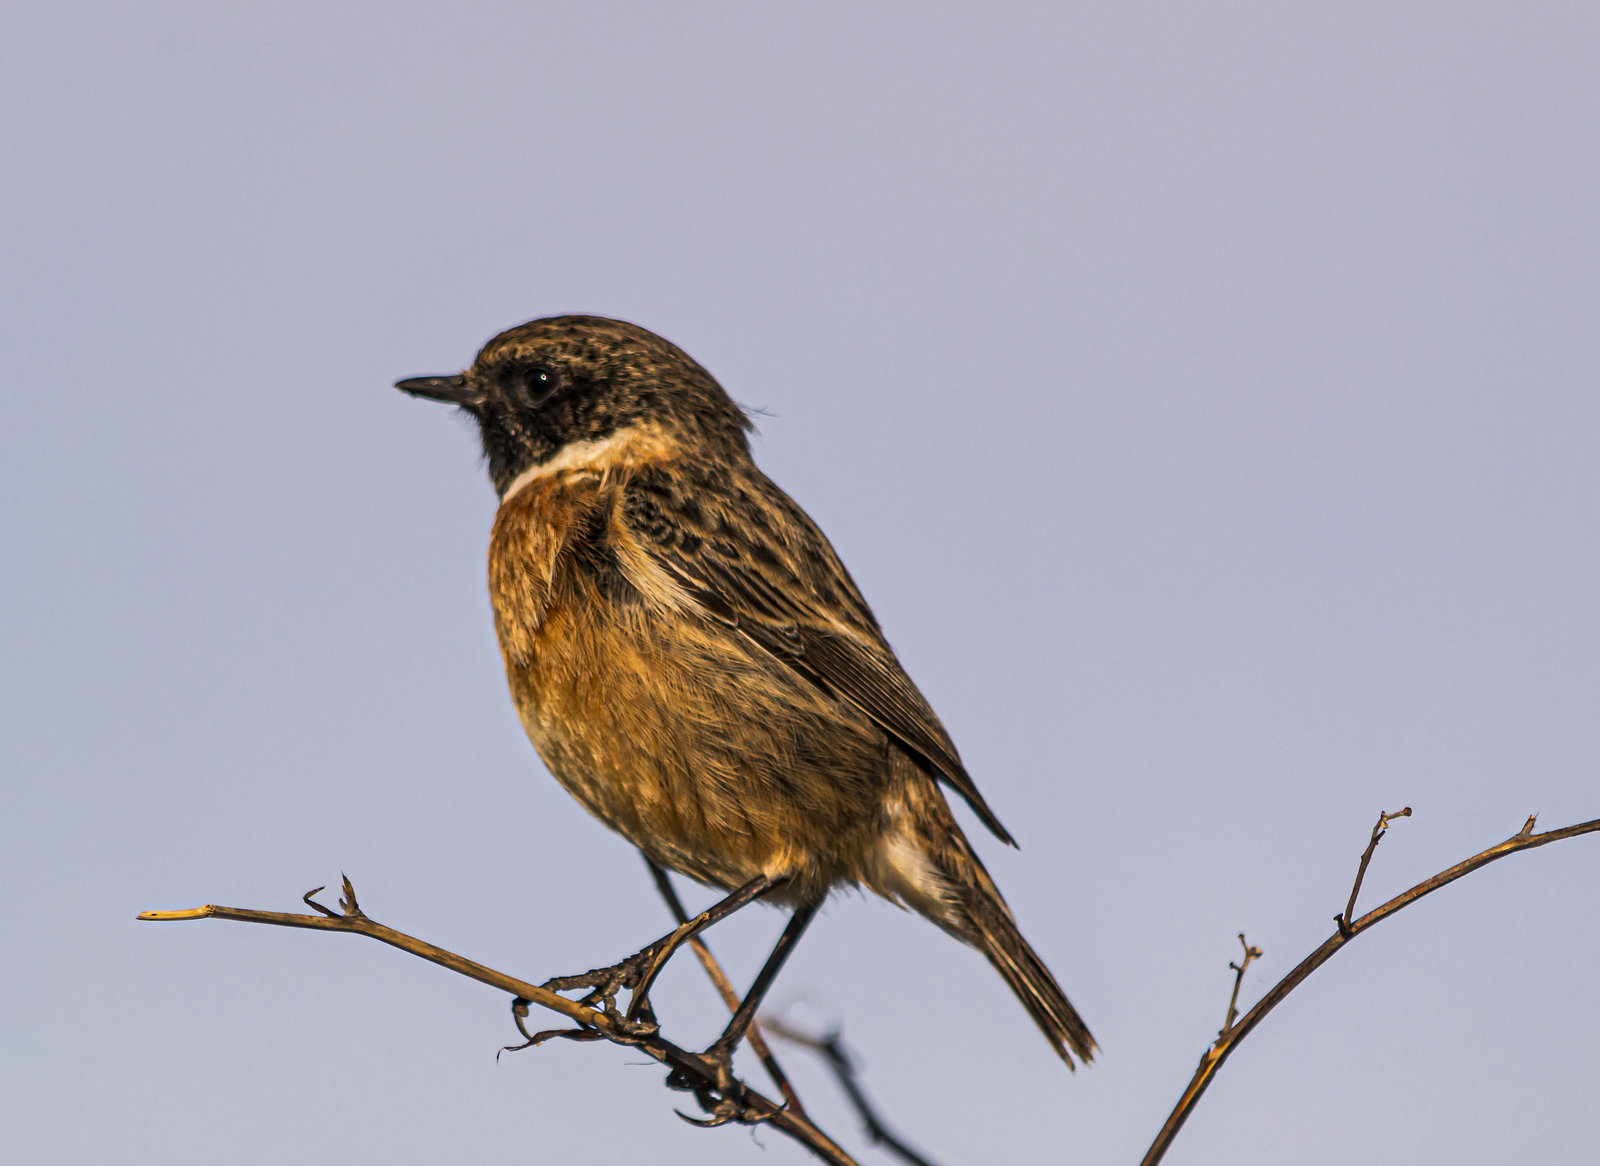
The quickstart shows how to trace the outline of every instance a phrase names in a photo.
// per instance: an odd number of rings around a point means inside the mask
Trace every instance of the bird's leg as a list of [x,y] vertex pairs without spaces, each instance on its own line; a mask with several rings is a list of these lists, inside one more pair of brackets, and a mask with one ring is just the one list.
[[[773,981],[821,905],[819,900],[798,906],[748,992],[733,1015],[724,1031],[702,1055],[715,1069],[718,1080],[718,1091],[724,1103],[732,1103],[732,1051],[745,1034]],[[720,1108],[713,1104],[713,1112]]]
[[642,1015],[651,1026],[648,992],[657,976],[677,949],[701,931],[775,889],[788,880],[761,875],[734,891],[705,911],[682,924],[670,933],[616,964],[575,975],[553,977],[541,986],[554,991],[563,991],[584,988],[590,990],[582,1000],[585,1005],[600,1004],[607,1013],[615,1012],[615,996],[623,988],[631,991],[631,999],[625,1021],[637,1023]]
[[656,978],[679,947],[708,927],[790,881],[785,877],[778,878],[762,875],[732,893],[705,911],[684,923],[640,954],[650,953],[650,957],[631,996],[627,1017],[631,1021],[650,1014],[648,994]]

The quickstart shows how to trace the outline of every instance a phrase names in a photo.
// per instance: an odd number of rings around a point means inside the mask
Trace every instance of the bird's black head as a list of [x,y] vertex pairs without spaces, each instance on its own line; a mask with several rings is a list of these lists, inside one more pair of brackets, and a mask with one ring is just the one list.
[[678,347],[637,325],[601,317],[567,316],[536,320],[505,331],[484,345],[472,367],[458,375],[422,377],[399,381],[396,387],[413,395],[457,404],[478,420],[491,481],[501,495],[527,469],[550,460],[572,443],[601,440],[628,426],[652,424],[688,440],[746,453],[747,417],[710,375]]

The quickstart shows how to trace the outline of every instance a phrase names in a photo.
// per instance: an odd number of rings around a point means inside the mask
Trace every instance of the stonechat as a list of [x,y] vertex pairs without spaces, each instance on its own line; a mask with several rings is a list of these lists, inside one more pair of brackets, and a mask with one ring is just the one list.
[[489,550],[489,584],[503,664],[520,721],[550,772],[584,807],[639,848],[648,860],[731,894],[704,921],[761,897],[793,908],[790,924],[727,1030],[707,1053],[727,1060],[786,955],[832,888],[862,885],[915,911],[986,956],[1067,1064],[1092,1058],[1096,1042],[1031,945],[947,805],[944,789],[954,790],[1002,842],[1015,844],[974,784],[945,728],[901,666],[835,549],[807,514],[757,468],[748,446],[749,419],[711,375],[677,346],[638,326],[602,317],[562,316],[525,323],[489,340],[465,373],[399,381],[408,394],[458,405],[476,420],[498,504]]

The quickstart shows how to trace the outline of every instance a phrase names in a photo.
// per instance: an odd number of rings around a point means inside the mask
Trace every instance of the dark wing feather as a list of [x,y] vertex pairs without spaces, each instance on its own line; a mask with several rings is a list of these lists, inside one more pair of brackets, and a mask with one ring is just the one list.
[[[685,592],[713,616],[736,629],[809,682],[860,710],[963,798],[998,839],[1015,846],[1015,842],[982,797],[942,725],[885,642],[873,616],[828,541],[805,513],[759,472],[721,491],[701,489],[658,471],[647,471],[625,487],[622,516],[638,542]],[[722,507],[707,504],[721,493]]]

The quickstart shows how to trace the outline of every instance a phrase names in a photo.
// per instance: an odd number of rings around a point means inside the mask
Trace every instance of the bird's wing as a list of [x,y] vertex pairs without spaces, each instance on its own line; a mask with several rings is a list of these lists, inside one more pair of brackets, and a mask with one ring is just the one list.
[[873,615],[828,541],[803,510],[758,471],[730,489],[704,490],[676,475],[646,471],[625,485],[619,514],[632,539],[691,601],[784,663],[816,687],[856,707],[967,801],[986,826],[1003,842],[1016,844],[982,797],[941,723],[883,638]]

